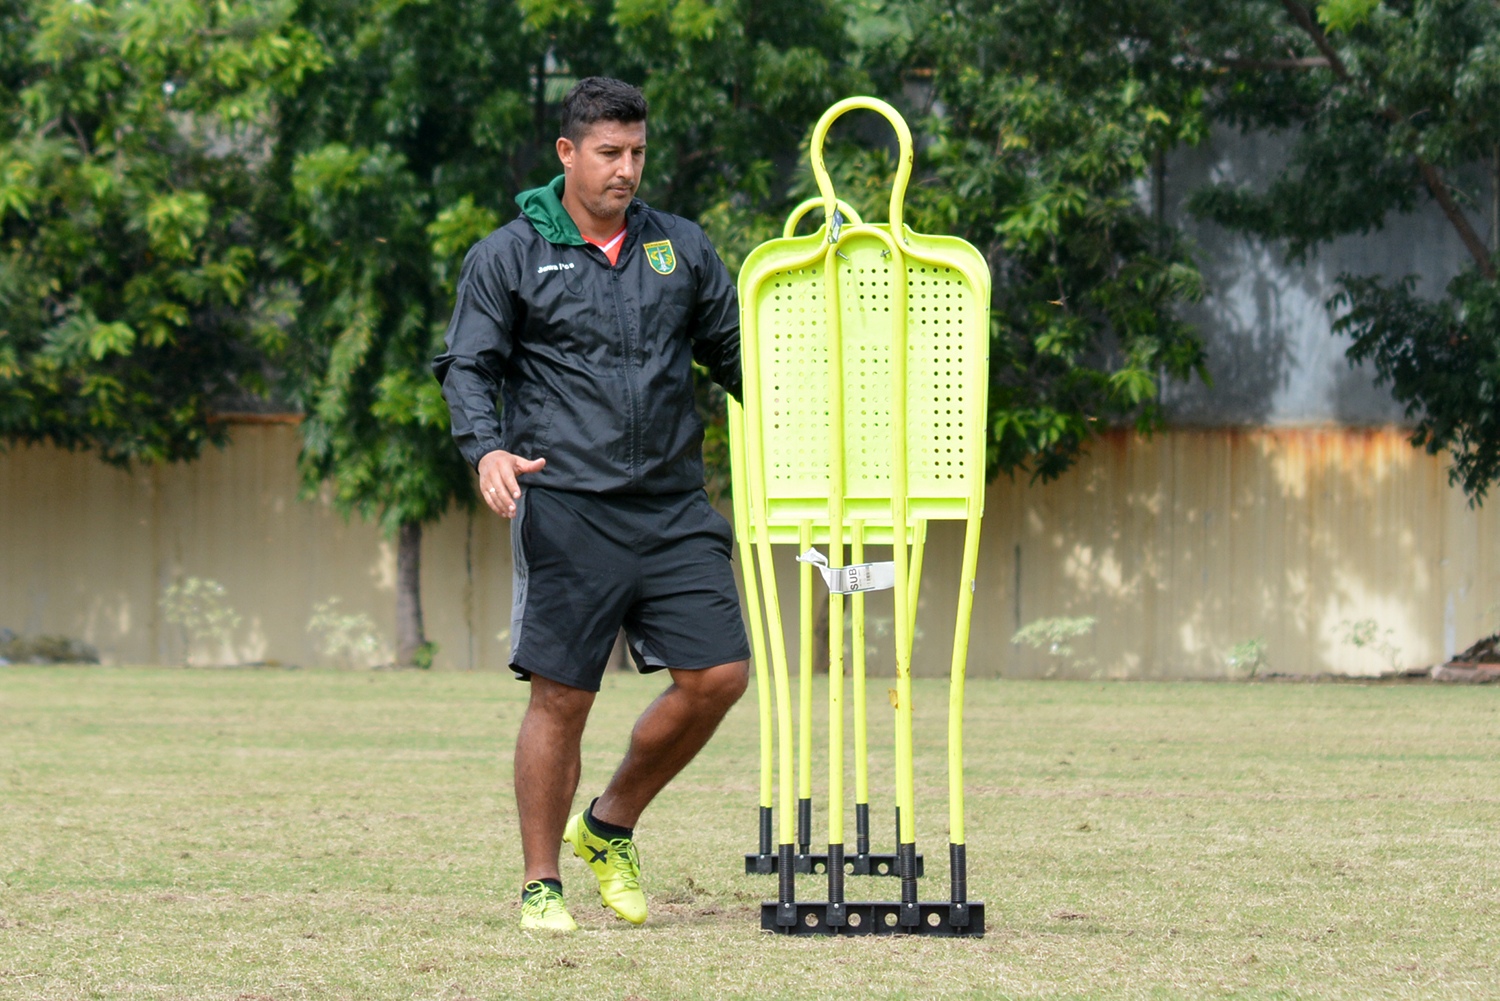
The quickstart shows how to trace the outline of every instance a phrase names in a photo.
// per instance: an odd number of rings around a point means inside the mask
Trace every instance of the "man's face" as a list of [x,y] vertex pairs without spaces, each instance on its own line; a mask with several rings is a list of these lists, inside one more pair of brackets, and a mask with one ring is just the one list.
[[624,213],[640,184],[644,163],[646,140],[645,122],[625,123],[604,119],[591,125],[577,144],[566,138],[557,139],[557,151],[565,170],[567,188],[593,216],[604,219],[616,218]]

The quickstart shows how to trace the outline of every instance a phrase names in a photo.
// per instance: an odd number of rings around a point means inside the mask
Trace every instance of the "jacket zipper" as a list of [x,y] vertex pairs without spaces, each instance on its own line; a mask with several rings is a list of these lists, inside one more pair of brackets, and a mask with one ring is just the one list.
[[615,267],[610,269],[611,287],[617,320],[624,340],[626,369],[625,378],[629,401],[628,441],[629,445],[629,477],[632,483],[636,480],[640,463],[639,454],[639,430],[640,424],[639,395],[636,377],[638,345],[629,324],[627,312],[624,308],[619,281],[621,268]]

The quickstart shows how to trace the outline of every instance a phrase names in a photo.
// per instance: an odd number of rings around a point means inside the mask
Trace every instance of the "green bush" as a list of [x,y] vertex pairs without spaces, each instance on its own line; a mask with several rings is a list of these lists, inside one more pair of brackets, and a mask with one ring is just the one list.
[[97,664],[99,660],[97,650],[89,645],[66,637],[44,635],[29,639],[15,634],[9,630],[0,630],[0,663],[19,664]]
[[1267,645],[1263,637],[1256,636],[1232,646],[1224,658],[1227,667],[1234,672],[1244,672],[1249,678],[1255,678],[1267,664]]

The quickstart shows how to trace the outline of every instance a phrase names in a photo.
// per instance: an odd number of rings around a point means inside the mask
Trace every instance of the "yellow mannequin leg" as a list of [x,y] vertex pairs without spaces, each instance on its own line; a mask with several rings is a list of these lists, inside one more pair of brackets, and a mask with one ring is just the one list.
[[[762,608],[750,540],[747,490],[747,486],[734,491],[733,504],[734,525],[749,622],[757,690],[759,717],[760,783],[758,853],[765,857],[773,852],[771,817],[774,804],[773,775],[773,698],[762,619]],[[745,485],[743,412],[741,406],[731,398],[728,402],[728,430],[731,443],[731,470],[734,483]]]
[[[869,801],[867,748],[865,617],[865,595],[857,593],[851,596],[852,642],[852,684],[854,727],[856,830],[856,854],[869,853],[868,805]],[[851,523],[851,563],[864,563],[863,533],[864,521],[856,520]]]
[[[812,677],[813,673],[813,613],[815,607],[811,564],[799,563],[799,568],[800,628],[799,661],[799,715],[800,737],[798,744],[798,808],[797,841],[801,854],[809,851],[811,832]],[[803,520],[799,527],[799,555],[811,546],[812,534],[811,521]]]

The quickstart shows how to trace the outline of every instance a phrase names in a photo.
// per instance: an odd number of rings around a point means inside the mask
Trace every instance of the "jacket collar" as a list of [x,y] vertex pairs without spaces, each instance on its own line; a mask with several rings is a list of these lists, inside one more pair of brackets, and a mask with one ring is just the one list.
[[[554,245],[581,246],[585,244],[576,224],[561,202],[565,186],[565,175],[560,174],[546,185],[521,192],[515,199],[523,214],[543,238]],[[626,222],[632,236],[639,226],[631,226],[640,214],[639,209],[645,206],[639,199],[634,199],[628,208]]]

